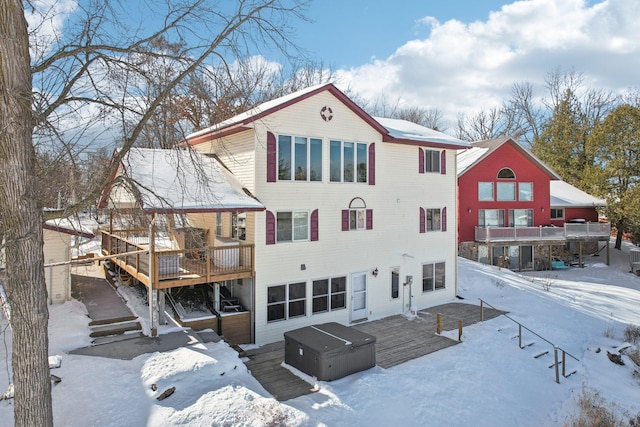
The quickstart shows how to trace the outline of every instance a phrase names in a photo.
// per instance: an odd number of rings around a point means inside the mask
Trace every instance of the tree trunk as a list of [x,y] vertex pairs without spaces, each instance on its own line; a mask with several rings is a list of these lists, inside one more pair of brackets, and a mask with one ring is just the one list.
[[35,198],[35,153],[32,141],[33,122],[31,93],[32,89],[28,35],[22,0],[0,0],[0,211],[6,244],[5,249],[7,277],[6,289],[12,312],[12,366],[15,395],[14,417],[16,426],[52,426],[53,422],[48,360],[48,311],[44,269],[42,211]]
[[621,250],[622,244],[623,232],[622,228],[623,224],[622,223],[618,223],[616,227],[617,229],[615,245],[615,249]]

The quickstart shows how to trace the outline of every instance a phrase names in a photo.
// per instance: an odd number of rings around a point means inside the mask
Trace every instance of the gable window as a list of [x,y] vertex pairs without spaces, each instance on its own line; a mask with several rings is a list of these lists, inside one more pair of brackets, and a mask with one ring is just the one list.
[[322,140],[317,138],[310,138],[298,136],[294,137],[287,135],[278,135],[278,180],[313,181],[322,181]]
[[533,209],[509,209],[509,227],[533,227]]
[[436,150],[425,150],[425,172],[440,173],[440,151]]
[[478,201],[494,201],[494,187],[493,182],[478,182]]
[[521,182],[518,184],[518,188],[519,192],[518,197],[520,201],[533,201],[533,183],[529,182]]
[[289,211],[285,212],[277,212],[276,216],[277,242],[306,241],[309,237],[309,213],[306,211]]
[[306,315],[306,282],[299,282],[283,285],[271,286],[267,288],[267,322],[287,319]]
[[552,219],[564,219],[564,209],[562,208],[551,208],[550,213],[551,216],[549,217]]
[[504,227],[505,222],[504,219],[504,210],[500,209],[482,209],[478,211],[478,227]]
[[346,277],[342,276],[327,279],[315,280],[312,285],[313,300],[312,301],[312,314],[332,311],[346,308],[346,301],[345,297],[346,293]]
[[423,264],[423,288],[423,292],[428,292],[436,290],[445,288],[445,262],[439,262],[437,263],[429,263]]
[[498,173],[497,178],[500,179],[515,179],[515,173],[509,168],[502,168]]
[[516,201],[515,186],[515,182],[497,182],[497,201]]
[[349,209],[342,210],[342,231],[357,230],[369,230],[373,228],[373,213],[372,209],[366,209],[366,204],[362,198],[356,197],[349,203]]
[[332,140],[330,142],[330,182],[349,182],[366,183],[368,176],[368,152],[366,143],[361,143]]

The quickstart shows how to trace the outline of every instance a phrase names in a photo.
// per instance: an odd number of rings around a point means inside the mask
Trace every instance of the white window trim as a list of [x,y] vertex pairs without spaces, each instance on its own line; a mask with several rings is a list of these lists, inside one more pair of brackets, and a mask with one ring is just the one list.
[[[277,244],[302,242],[306,242],[310,241],[311,225],[311,214],[309,210],[280,210],[275,212],[275,228],[276,226],[275,235]],[[282,241],[278,240],[278,213],[291,213],[291,240],[284,240]],[[295,223],[294,219],[295,213],[307,213],[307,237],[304,239],[295,239]]]

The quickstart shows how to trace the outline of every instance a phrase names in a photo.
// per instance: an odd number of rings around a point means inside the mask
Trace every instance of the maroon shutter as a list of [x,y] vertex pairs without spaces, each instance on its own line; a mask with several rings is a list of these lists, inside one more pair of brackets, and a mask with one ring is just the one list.
[[369,146],[368,151],[368,177],[369,185],[375,185],[375,143],[371,143]]
[[444,232],[448,231],[447,230],[447,218],[446,214],[447,212],[447,208],[445,207],[443,207],[441,213],[441,230]]
[[419,173],[421,174],[425,172],[425,155],[422,149],[420,148],[418,148],[419,152]]
[[441,174],[445,175],[446,173],[446,150],[442,150],[441,155],[440,164],[441,162],[440,168]]
[[369,230],[373,229],[373,210],[371,209],[367,209],[366,212],[366,229]]
[[275,216],[272,212],[267,210],[266,213],[266,232],[265,230],[266,238],[266,245],[276,244],[276,221]]
[[267,182],[276,182],[277,172],[277,148],[276,139],[275,135],[271,132],[267,132]]
[[313,211],[312,210],[310,224],[311,228],[310,235],[310,240],[313,241],[317,241],[319,236],[318,217],[318,209],[317,209]]
[[348,231],[349,229],[349,210],[342,210],[342,231]]
[[426,231],[426,212],[424,208],[420,207],[420,223],[419,232],[421,233],[425,233]]

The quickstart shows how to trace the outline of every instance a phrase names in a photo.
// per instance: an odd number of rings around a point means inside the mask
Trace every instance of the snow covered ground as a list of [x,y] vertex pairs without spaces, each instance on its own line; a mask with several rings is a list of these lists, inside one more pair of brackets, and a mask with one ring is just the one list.
[[[553,361],[552,347],[533,335],[525,333],[524,342],[536,341],[532,346],[519,350],[516,324],[505,316],[464,328],[463,343],[386,370],[378,367],[331,382],[320,382],[319,392],[284,402],[275,401],[248,372],[235,351],[222,342],[196,345],[164,353],[146,354],[129,361],[65,354],[69,350],[90,344],[84,305],[76,301],[50,307],[50,355],[62,355],[61,367],[51,371],[63,380],[53,387],[54,422],[59,426],[178,426],[186,425],[263,426],[271,425],[306,426],[375,426],[400,425],[471,426],[560,426],[576,411],[575,400],[585,385],[632,414],[640,413],[640,379],[632,373],[639,369],[624,355],[625,366],[613,364],[605,354],[622,346],[623,331],[628,324],[640,325],[640,278],[629,273],[628,245],[622,253],[612,249],[612,266],[606,266],[604,256],[588,258],[586,268],[520,274],[459,259],[459,294],[467,302],[477,304],[481,298],[579,359],[579,363],[567,356],[567,371],[578,371],[556,385],[554,370],[548,367]],[[10,383],[10,331],[0,315],[0,395]],[[0,401],[0,425],[12,426],[13,400]],[[176,387],[175,393],[161,402],[155,398],[168,387]],[[143,307],[134,307],[141,318],[148,316]],[[551,352],[537,359],[532,356],[546,350]],[[162,326],[160,333],[172,330],[176,326]]]

